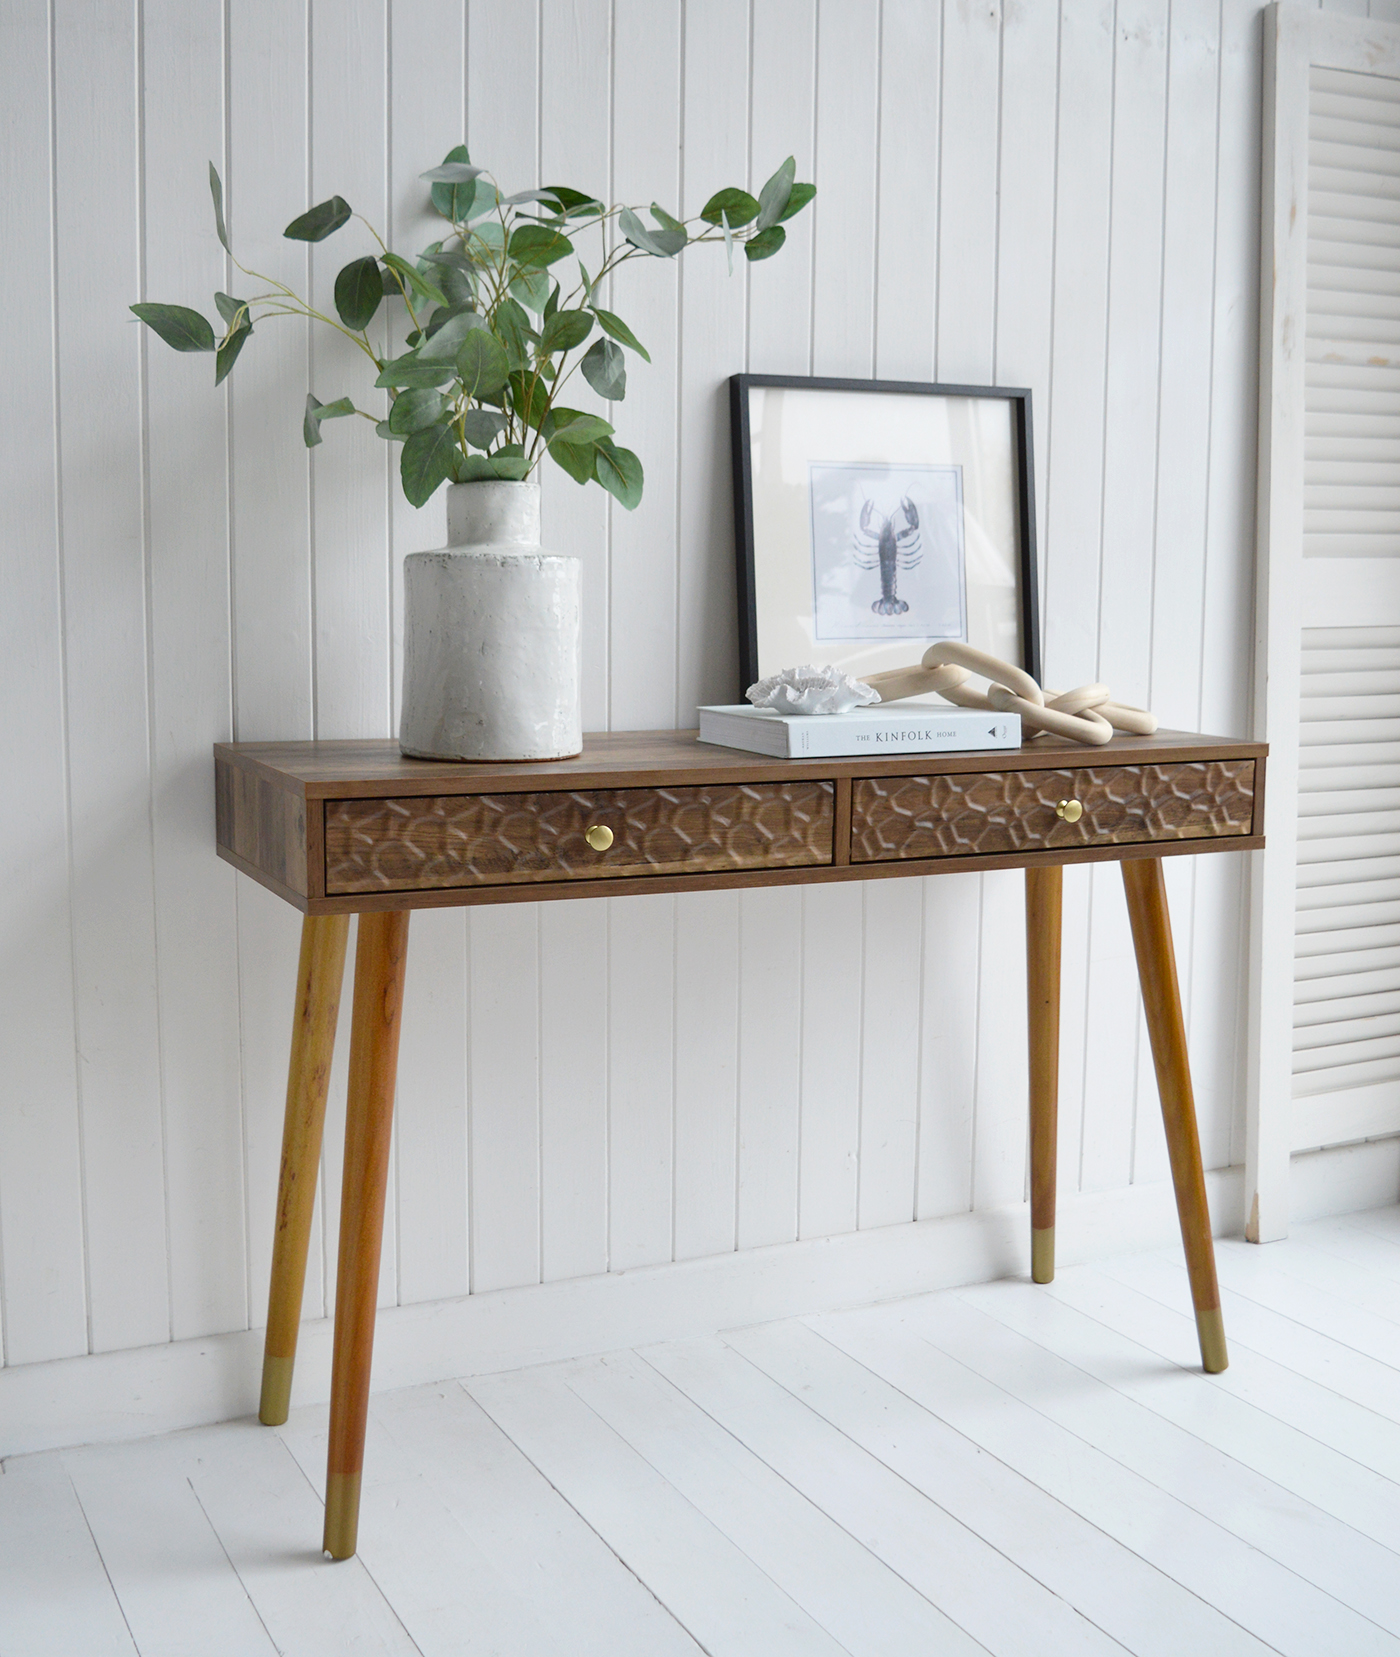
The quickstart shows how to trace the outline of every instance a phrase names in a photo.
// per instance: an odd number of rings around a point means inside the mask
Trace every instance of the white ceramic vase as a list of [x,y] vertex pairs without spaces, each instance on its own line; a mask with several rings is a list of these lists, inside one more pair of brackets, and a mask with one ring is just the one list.
[[528,761],[570,757],[581,752],[580,672],[582,563],[578,557],[545,552],[539,544],[539,485],[534,482],[483,481],[449,486],[447,497],[448,548],[409,555],[405,560],[405,653],[400,748],[407,756],[464,761]]

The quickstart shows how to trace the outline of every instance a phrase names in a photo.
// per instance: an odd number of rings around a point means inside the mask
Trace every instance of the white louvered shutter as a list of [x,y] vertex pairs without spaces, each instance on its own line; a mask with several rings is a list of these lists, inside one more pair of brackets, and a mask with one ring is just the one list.
[[1389,77],[1313,66],[1309,78],[1306,386],[1295,984],[1293,1028],[1294,1150],[1302,1150],[1400,1130],[1400,81]]

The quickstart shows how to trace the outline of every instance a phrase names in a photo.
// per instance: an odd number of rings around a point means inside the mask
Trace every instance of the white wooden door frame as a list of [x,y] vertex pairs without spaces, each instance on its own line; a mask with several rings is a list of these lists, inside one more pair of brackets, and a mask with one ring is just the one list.
[[1287,1234],[1291,1150],[1294,923],[1299,765],[1301,634],[1305,616],[1323,626],[1306,607],[1303,560],[1304,409],[1307,335],[1308,123],[1310,66],[1400,77],[1400,27],[1312,10],[1290,0],[1279,0],[1264,12],[1264,61],[1261,227],[1258,483],[1257,487],[1254,736],[1270,744],[1264,827],[1268,845],[1254,857],[1251,898],[1246,1155],[1247,1236],[1257,1243]]

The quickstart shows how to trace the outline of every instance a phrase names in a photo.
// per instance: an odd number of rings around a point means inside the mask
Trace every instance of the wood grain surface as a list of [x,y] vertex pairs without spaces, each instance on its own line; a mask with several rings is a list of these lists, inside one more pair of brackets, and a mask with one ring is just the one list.
[[[851,861],[881,861],[1248,835],[1252,831],[1255,760],[1231,760],[1115,767],[1090,766],[1042,771],[1014,771],[857,779],[853,788]],[[1082,815],[1070,822],[1057,814],[1057,807],[1071,800],[1082,805]]]
[[[833,850],[833,785],[827,781],[749,785],[721,783],[695,787],[509,794],[444,795],[381,800],[350,799],[328,802],[325,809],[327,892],[333,894],[624,877],[638,874],[667,875],[830,864]],[[584,833],[601,824],[615,836],[607,850],[594,850]]]

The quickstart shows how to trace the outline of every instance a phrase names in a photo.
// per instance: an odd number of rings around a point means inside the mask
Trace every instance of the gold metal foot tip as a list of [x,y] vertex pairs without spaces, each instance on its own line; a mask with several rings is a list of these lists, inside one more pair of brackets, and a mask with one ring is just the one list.
[[1220,1373],[1227,1369],[1229,1361],[1222,1313],[1219,1308],[1207,1310],[1196,1309],[1196,1317],[1204,1372],[1211,1374]]
[[1043,1229],[1033,1228],[1031,1234],[1031,1272],[1033,1283],[1047,1284],[1053,1281],[1055,1266],[1055,1228],[1051,1226]]
[[361,1474],[328,1474],[323,1548],[335,1560],[349,1559],[356,1551]]
[[264,1359],[259,1418],[264,1425],[274,1426],[284,1424],[288,1418],[295,1357],[278,1357],[266,1355]]

